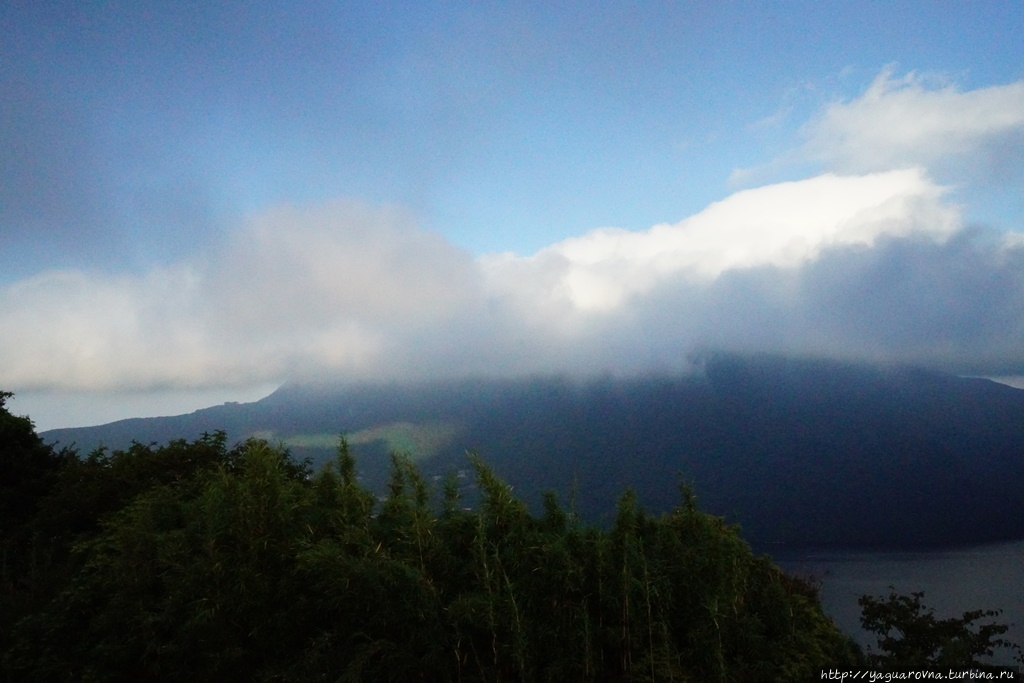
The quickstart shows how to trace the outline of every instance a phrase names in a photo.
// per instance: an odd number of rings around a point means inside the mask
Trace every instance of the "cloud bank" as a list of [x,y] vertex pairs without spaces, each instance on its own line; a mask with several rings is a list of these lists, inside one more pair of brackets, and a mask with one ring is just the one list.
[[994,172],[1005,171],[1015,165],[1019,171],[1021,153],[1024,149],[1024,81],[962,92],[953,84],[939,82],[936,88],[929,78],[913,73],[898,78],[890,66],[878,76],[861,96],[848,102],[838,102],[826,107],[821,115],[804,127],[808,139],[802,153],[844,173],[861,173],[908,166],[923,166],[935,171],[951,172],[966,163],[970,167],[980,164]]
[[681,367],[689,351],[702,346],[785,351],[938,364],[955,370],[1012,373],[1024,368],[1024,326],[1014,312],[1024,310],[1024,246],[964,230],[957,208],[945,202],[942,190],[917,169],[858,176],[829,175],[740,192],[681,222],[636,233],[606,229],[563,241],[526,257],[502,254],[474,258],[397,211],[341,202],[310,209],[280,208],[257,217],[207,254],[137,277],[68,271],[43,273],[0,290],[0,356],[8,385],[28,389],[104,390],[239,385],[296,378],[386,378],[472,373],[640,371]]
[[642,233],[608,228],[557,243],[526,259],[508,255],[486,259],[486,269],[500,274],[503,286],[513,288],[516,281],[537,280],[541,270],[558,271],[558,285],[549,295],[564,295],[575,309],[598,311],[616,309],[634,295],[645,294],[667,279],[683,273],[695,281],[711,281],[727,271],[761,266],[796,267],[818,257],[824,249],[844,245],[872,245],[881,235],[900,236],[923,233],[943,241],[959,228],[958,211],[941,203],[942,189],[928,180],[918,168],[853,177],[842,177],[828,174],[797,182],[788,182],[740,192],[677,224],[659,224]]
[[1024,83],[966,92],[885,71],[860,98],[828,106],[808,128],[803,152],[821,160],[824,170],[813,177],[740,191],[679,222],[659,224],[639,232],[606,227],[555,243],[530,255],[490,254],[478,257],[417,226],[415,218],[399,209],[342,201],[309,207],[281,206],[254,216],[216,245],[140,276],[75,270],[47,271],[0,287],[0,382],[17,391],[111,391],[249,386],[292,379],[390,379],[478,374],[632,372],[679,369],[693,350],[711,347],[925,364],[967,374],[1024,375],[1024,234],[973,228],[931,170],[954,161],[1003,154],[1008,160],[1024,129]]

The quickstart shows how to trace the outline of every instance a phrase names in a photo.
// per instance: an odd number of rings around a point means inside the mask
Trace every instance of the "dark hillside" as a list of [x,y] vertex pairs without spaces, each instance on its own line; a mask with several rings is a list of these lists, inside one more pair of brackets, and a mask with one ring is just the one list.
[[465,467],[464,450],[475,449],[528,501],[537,505],[544,489],[575,490],[578,509],[585,517],[600,521],[625,486],[632,486],[649,510],[668,510],[677,500],[677,472],[693,483],[703,508],[741,523],[744,537],[764,549],[774,544],[903,546],[953,544],[1024,538],[1019,492],[1024,481],[1024,392],[983,379],[968,379],[912,368],[851,365],[831,361],[720,354],[707,359],[703,374],[688,377],[604,378],[581,381],[547,377],[512,380],[471,380],[402,386],[320,387],[286,386],[258,403],[221,406],[178,417],[130,420],[100,427],[46,432],[43,437],[89,449],[101,442],[118,449],[134,439],[144,442],[197,437],[204,431],[226,430],[231,441],[258,434],[281,440],[300,456],[327,458],[339,432],[350,435],[369,485],[382,485],[388,449],[409,450],[428,476]]

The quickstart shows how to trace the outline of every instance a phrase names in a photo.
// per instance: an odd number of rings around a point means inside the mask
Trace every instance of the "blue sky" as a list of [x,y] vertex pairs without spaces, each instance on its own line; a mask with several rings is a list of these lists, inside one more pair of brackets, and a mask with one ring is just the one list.
[[1024,192],[1024,6],[1018,2],[441,3],[283,3],[15,2],[0,11],[0,383],[43,428],[190,409],[221,400],[251,399],[288,379],[403,377],[483,373],[678,371],[698,348],[722,347],[918,363],[970,374],[1024,374]]

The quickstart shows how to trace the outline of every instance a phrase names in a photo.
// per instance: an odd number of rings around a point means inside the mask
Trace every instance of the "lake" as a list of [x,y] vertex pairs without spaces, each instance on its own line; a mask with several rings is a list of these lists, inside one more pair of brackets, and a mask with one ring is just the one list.
[[[855,638],[862,646],[875,645],[874,639],[860,628],[858,597],[864,594],[887,596],[891,590],[904,594],[924,591],[923,605],[934,609],[937,618],[959,617],[963,612],[976,609],[1001,609],[1002,613],[995,621],[1011,625],[1004,637],[1024,646],[1024,541],[929,551],[899,552],[841,551],[801,552],[770,552],[778,565],[791,574],[812,577],[821,582],[821,598],[824,609],[840,628]],[[1005,651],[994,662],[1001,664],[1012,664],[1012,656]]]

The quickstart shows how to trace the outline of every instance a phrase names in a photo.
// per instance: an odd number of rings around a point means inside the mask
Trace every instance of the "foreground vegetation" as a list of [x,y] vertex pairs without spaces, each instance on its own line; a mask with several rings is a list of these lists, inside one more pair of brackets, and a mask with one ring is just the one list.
[[[387,495],[379,499],[359,483],[349,445],[341,439],[335,462],[315,473],[280,446],[254,439],[228,449],[223,432],[157,447],[138,444],[124,451],[96,451],[83,458],[42,445],[27,419],[7,414],[0,395],[0,452],[4,469],[3,551],[0,635],[4,669],[9,680],[74,681],[108,680],[595,681],[801,681],[816,678],[821,668],[857,668],[866,660],[821,611],[814,588],[752,553],[735,528],[699,511],[685,486],[676,509],[655,519],[643,511],[630,491],[623,494],[609,530],[588,526],[548,495],[541,514],[532,514],[479,458],[471,457],[475,477],[465,482],[451,476],[436,493],[409,459],[394,455]],[[880,619],[888,614],[883,603],[875,602]],[[999,628],[979,644],[989,647]]]

